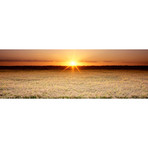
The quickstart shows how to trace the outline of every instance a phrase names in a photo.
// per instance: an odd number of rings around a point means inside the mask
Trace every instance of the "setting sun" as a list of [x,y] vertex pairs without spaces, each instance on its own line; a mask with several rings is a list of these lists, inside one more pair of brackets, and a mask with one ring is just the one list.
[[72,69],[73,72],[76,70],[80,72],[80,71],[78,67],[79,63],[75,61],[70,61],[69,63],[68,61],[66,68],[62,71],[64,71],[68,69]]
[[75,61],[71,61],[69,65],[72,66],[77,66],[77,63]]

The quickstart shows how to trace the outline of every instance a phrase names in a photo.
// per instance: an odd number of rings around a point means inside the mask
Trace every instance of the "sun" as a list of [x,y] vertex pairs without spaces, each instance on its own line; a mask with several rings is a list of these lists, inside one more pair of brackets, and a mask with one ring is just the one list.
[[77,62],[75,61],[71,61],[69,65],[70,66],[77,66]]
[[70,68],[72,69],[72,73],[73,72],[76,70],[80,72],[79,68],[78,67],[79,64],[75,61],[70,61],[67,65],[65,69],[62,71],[64,71]]

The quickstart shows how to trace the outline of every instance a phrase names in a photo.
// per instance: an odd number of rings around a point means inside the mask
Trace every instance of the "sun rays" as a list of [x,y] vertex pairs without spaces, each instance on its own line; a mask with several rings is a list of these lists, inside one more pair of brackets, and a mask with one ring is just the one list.
[[71,69],[73,73],[76,69],[79,73],[80,71],[78,67],[78,63],[75,61],[70,61],[68,65],[63,71],[64,71],[71,68]]

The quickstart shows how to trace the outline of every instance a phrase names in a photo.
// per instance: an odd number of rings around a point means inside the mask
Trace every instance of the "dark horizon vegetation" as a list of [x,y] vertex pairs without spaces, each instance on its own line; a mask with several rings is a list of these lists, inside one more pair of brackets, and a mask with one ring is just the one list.
[[[106,65],[92,66],[94,65],[90,66],[90,65],[88,66],[76,66],[81,70],[86,70],[97,69],[95,70],[100,69],[111,69],[111,70],[115,69],[116,71],[116,69],[125,70],[123,69],[128,70],[148,70],[148,66],[146,65],[133,65],[135,66],[131,65]],[[61,70],[68,66],[64,66],[59,65],[55,66],[54,65],[40,66],[33,66],[35,65],[29,66],[22,66],[16,65],[18,66],[0,66],[0,69],[7,69],[22,70],[28,70],[26,69],[31,70],[51,70],[49,69],[53,70],[57,70],[60,69],[58,70],[62,69]],[[67,70],[71,69],[72,66],[69,66],[69,67]],[[74,68],[76,67],[74,66],[73,66]]]

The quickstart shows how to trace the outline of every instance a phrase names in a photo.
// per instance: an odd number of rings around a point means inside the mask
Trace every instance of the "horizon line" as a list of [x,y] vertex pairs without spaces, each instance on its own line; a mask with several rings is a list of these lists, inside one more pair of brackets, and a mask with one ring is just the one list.
[[[0,67],[14,67],[18,66],[19,67],[23,67],[28,66],[26,67],[32,66],[37,67],[38,66],[42,67],[47,66],[53,66],[54,67],[59,66],[57,67],[61,66],[59,67],[64,67],[68,65],[0,65]],[[90,67],[91,66],[95,66],[99,67],[104,66],[148,66],[148,65],[77,65],[77,67],[81,67],[86,66]],[[71,66],[70,65],[70,67],[71,67]]]

